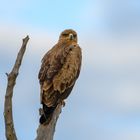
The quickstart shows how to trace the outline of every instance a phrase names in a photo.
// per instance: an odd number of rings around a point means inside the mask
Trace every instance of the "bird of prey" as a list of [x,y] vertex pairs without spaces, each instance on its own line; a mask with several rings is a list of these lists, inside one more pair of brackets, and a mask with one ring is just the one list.
[[80,72],[82,56],[81,51],[81,49],[77,43],[77,34],[74,30],[70,29],[66,29],[60,34],[59,39],[56,45],[49,50],[43,57],[41,67],[38,76],[40,84],[41,103],[43,106],[43,113],[40,118],[40,123],[43,124],[47,122],[48,123],[54,111],[58,104],[63,103],[64,99],[65,99],[69,96],[78,77]]

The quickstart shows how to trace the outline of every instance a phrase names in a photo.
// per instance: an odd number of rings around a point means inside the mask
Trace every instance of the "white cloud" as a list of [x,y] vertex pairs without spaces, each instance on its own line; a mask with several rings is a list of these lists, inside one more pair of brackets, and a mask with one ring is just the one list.
[[[83,50],[84,58],[86,62],[86,63],[91,64],[95,66],[107,68],[109,65],[117,68],[117,67],[129,65],[136,64],[140,64],[140,57],[139,52],[140,54],[140,49],[139,44],[140,46],[140,41],[137,40],[136,42],[134,41],[129,40],[126,42],[122,42],[124,41],[119,42],[119,40],[114,40],[112,43],[112,40],[105,41],[101,39],[101,42],[92,40],[86,41],[86,40],[82,42],[83,46],[81,44],[81,46]],[[83,38],[82,40],[84,40]]]
[[139,140],[140,138],[139,128],[136,132],[135,128],[133,131],[132,129],[130,130],[126,129],[128,130],[123,130],[125,131],[121,132],[117,135],[115,140]]
[[49,49],[56,43],[57,39],[55,36],[59,36],[57,34],[52,31],[51,33],[50,31],[46,29],[45,31],[42,29],[36,28],[32,28],[29,26],[22,26],[24,25],[19,26],[15,24],[9,25],[10,24],[6,24],[2,23],[4,24],[0,27],[0,31],[2,35],[2,37],[0,39],[0,49],[2,53],[2,50],[9,51],[9,53],[11,53],[15,51],[17,52],[17,49],[20,48],[22,41],[23,38],[27,35],[29,35],[30,39],[28,45],[28,51],[33,54],[32,55],[36,54],[40,55],[38,54],[45,52]]
[[135,112],[140,111],[140,86],[139,88],[140,80],[139,83],[134,82],[136,83],[134,83],[130,82],[126,81],[128,82],[120,83],[120,85],[116,88],[114,96],[114,103],[115,103],[119,106],[120,110],[121,110],[127,113],[128,110],[130,113],[130,111]]

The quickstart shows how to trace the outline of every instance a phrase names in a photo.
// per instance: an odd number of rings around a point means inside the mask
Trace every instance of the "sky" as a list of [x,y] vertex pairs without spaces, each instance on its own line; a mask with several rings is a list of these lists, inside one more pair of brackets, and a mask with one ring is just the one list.
[[140,38],[140,0],[85,0],[70,1],[58,0],[39,0],[41,1],[33,0],[28,1],[24,0],[19,1],[17,0],[10,1],[6,0],[1,2],[0,9],[0,84],[0,140],[5,140],[5,130],[3,114],[5,92],[7,84],[7,78],[5,74],[10,72],[14,63],[18,51],[22,43],[22,39],[27,35],[29,35],[30,39],[25,53],[19,75],[14,89],[13,104],[13,114],[15,127],[18,139],[23,140],[30,140],[35,139],[38,125],[39,115],[38,109],[41,107],[40,100],[39,82],[37,78],[41,63],[41,59],[46,52],[57,43],[59,35],[64,29],[74,29],[78,34],[78,42],[82,49],[82,66],[80,76],[70,96],[66,101],[66,106],[63,108],[57,123],[54,139],[57,140],[86,140],[140,140],[140,72]]

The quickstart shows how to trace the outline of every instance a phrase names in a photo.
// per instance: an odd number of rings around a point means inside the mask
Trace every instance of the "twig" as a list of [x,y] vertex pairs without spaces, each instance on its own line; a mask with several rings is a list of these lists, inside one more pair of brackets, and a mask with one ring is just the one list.
[[53,138],[54,134],[57,121],[59,116],[61,112],[62,105],[60,103],[55,110],[53,114],[52,118],[49,124],[43,125],[39,125],[38,129],[37,130],[37,136],[35,140],[53,140]]
[[29,38],[29,36],[28,36],[24,38],[23,41],[21,48],[18,53],[16,60],[16,61],[12,70],[9,74],[7,73],[6,73],[8,81],[6,92],[5,98],[4,111],[5,127],[6,136],[7,140],[17,140],[16,132],[15,132],[13,119],[12,110],[12,101],[13,91],[16,81],[16,79],[18,75],[19,70],[22,60],[24,53],[26,49],[26,46],[28,42]]

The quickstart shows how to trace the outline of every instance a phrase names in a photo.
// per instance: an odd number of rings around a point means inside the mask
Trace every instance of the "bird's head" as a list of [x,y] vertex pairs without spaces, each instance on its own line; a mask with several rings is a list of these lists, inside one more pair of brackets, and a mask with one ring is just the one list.
[[77,35],[76,31],[75,31],[71,29],[67,29],[65,30],[61,33],[59,37],[59,42],[60,40],[65,42],[66,41],[70,41],[78,43],[77,42]]

